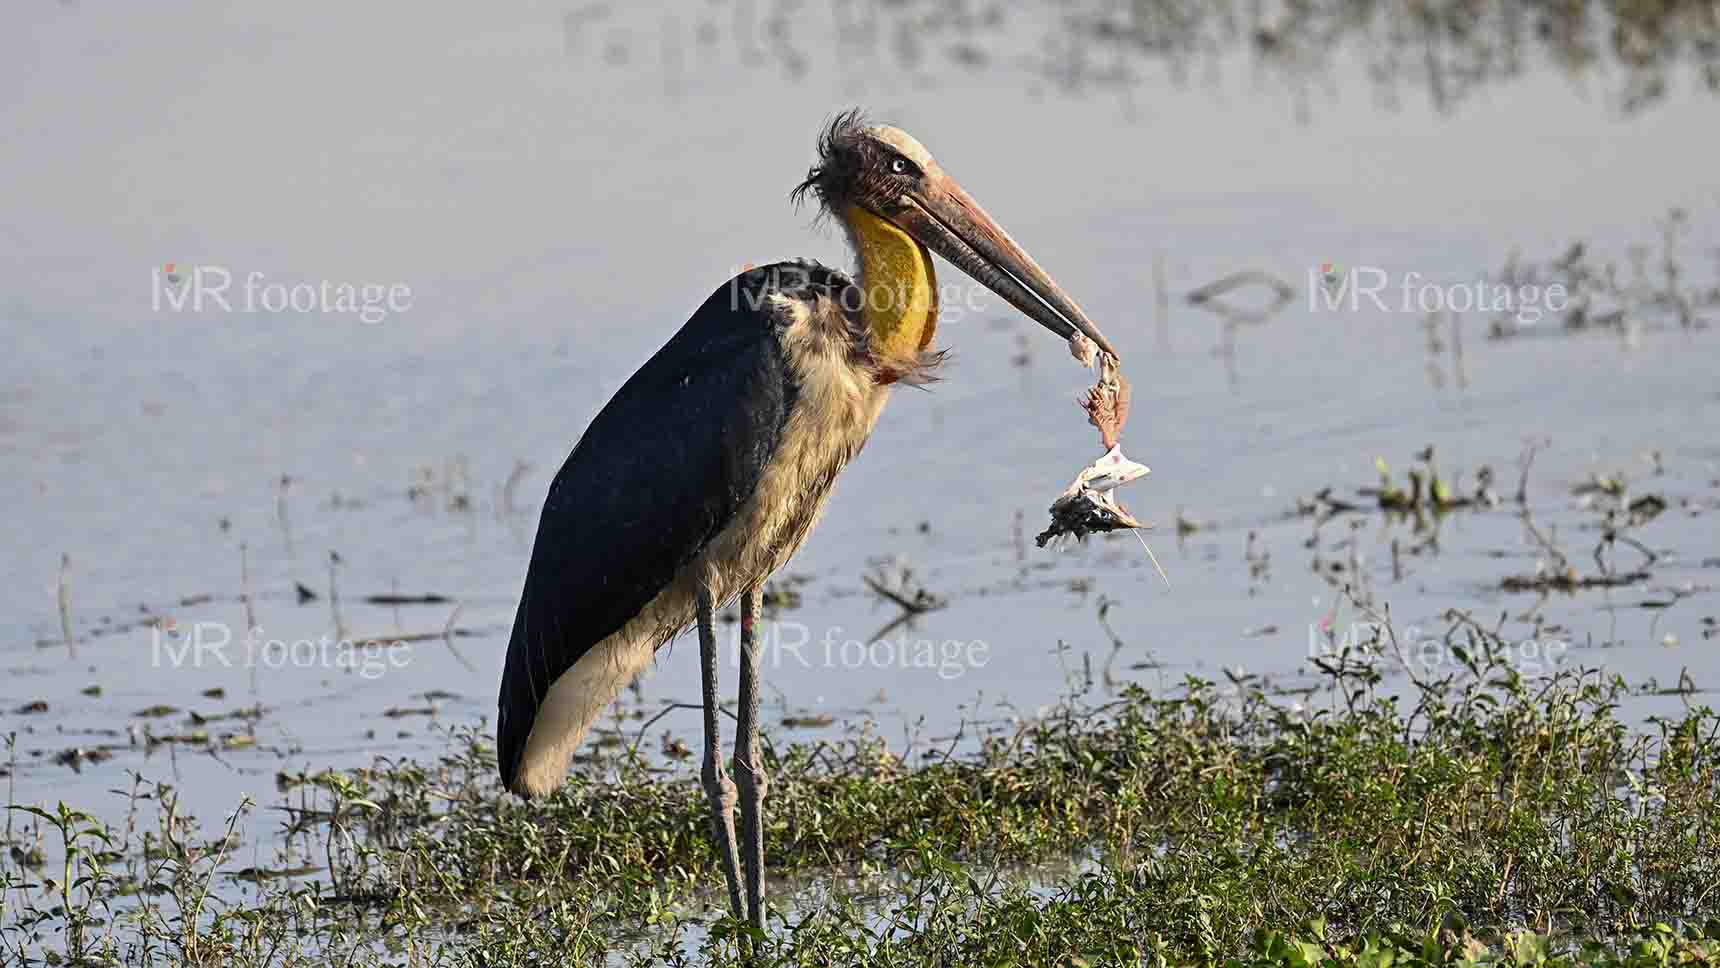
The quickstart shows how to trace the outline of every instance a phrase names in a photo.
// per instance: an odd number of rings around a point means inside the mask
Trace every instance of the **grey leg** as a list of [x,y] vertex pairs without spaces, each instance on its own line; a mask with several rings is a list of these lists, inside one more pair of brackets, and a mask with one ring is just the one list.
[[737,796],[736,784],[729,778],[723,765],[719,724],[719,695],[717,683],[719,661],[712,603],[707,593],[700,591],[697,598],[697,619],[702,667],[702,686],[704,725],[704,753],[702,781],[710,804],[713,836],[728,888],[731,910],[737,919],[745,917],[735,838],[734,813]]
[[760,704],[759,689],[759,647],[756,622],[761,606],[761,589],[756,587],[743,592],[741,599],[741,641],[735,772],[739,792],[741,853],[745,879],[748,918],[751,925],[762,930],[764,926],[764,869],[762,807],[768,788],[768,778],[763,764],[757,728]]

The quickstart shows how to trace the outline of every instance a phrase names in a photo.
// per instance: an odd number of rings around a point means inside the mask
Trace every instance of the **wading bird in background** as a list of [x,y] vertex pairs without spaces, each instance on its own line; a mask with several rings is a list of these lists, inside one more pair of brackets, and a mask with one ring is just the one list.
[[[549,487],[505,662],[499,697],[498,760],[506,787],[528,798],[549,793],[563,781],[574,750],[594,720],[667,642],[696,621],[703,675],[704,784],[732,911],[758,929],[764,926],[762,804],[768,787],[758,739],[761,587],[804,541],[826,501],[835,478],[865,443],[894,384],[928,382],[942,356],[932,348],[938,313],[933,251],[1063,339],[1083,335],[1107,353],[1116,352],[1080,308],[907,133],[849,112],[838,116],[819,138],[817,161],[791,196],[797,203],[811,195],[846,232],[859,268],[854,277],[813,262],[788,261],[749,270],[717,289],[669,341],[630,378],[594,419]],[[732,781],[720,753],[716,611],[737,598],[740,606],[739,699]]]

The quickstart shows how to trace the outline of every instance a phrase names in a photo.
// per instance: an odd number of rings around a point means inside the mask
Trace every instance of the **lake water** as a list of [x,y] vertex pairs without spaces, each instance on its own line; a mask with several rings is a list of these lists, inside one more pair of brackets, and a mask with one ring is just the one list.
[[[1641,696],[1633,716],[1709,701],[1720,674],[1713,628],[1720,567],[1720,396],[1712,324],[1720,315],[1720,200],[1713,64],[1680,47],[1686,27],[1624,57],[1605,25],[1540,24],[1486,3],[1480,23],[1417,24],[1389,5],[1371,22],[1301,24],[1271,10],[1132,24],[1112,5],[1071,3],[1039,16],[989,6],[839,3],[782,7],[736,2],[671,8],[521,3],[461,7],[30,4],[0,42],[5,333],[0,370],[0,491],[10,552],[0,562],[0,733],[18,733],[15,800],[123,809],[124,770],[179,783],[190,810],[215,821],[245,794],[270,802],[276,773],[439,751],[438,724],[488,719],[542,493],[591,415],[702,299],[743,265],[802,255],[846,265],[840,238],[787,203],[827,116],[856,103],[912,132],[1086,308],[1122,352],[1136,395],[1125,448],[1154,472],[1126,489],[1171,587],[1128,533],[1060,549],[1033,546],[1048,503],[1095,451],[1074,399],[1090,379],[1045,332],[988,296],[946,315],[939,341],[954,351],[942,384],[898,394],[789,573],[806,578],[771,628],[770,717],[834,723],[773,730],[778,743],[871,719],[886,737],[946,737],[964,719],[1027,715],[1102,670],[1158,688],[1239,670],[1290,685],[1309,677],[1310,629],[1362,620],[1328,576],[1353,564],[1399,623],[1442,635],[1449,607],[1502,626],[1526,671],[1592,664],[1687,694]],[[1597,277],[1611,264],[1624,323],[1568,330],[1559,312],[1490,340],[1491,312],[1425,326],[1421,290],[1495,280],[1512,258],[1543,273],[1577,241]],[[1511,503],[1526,441],[1544,441],[1527,481],[1536,529],[1591,577],[1602,516],[1578,485],[1622,472],[1629,500],[1655,494],[1667,509],[1627,534],[1659,555],[1643,582],[1538,599],[1499,586],[1552,560]],[[1447,479],[1490,465],[1504,505],[1443,516],[1433,548],[1409,521],[1346,514],[1315,528],[1297,501],[1378,483],[1377,456],[1402,476],[1428,444]],[[260,296],[301,283],[408,288],[381,321],[242,303],[250,278]],[[1294,289],[1287,306],[1225,339],[1221,317],[1186,294],[1237,271],[1266,272]],[[698,700],[695,644],[680,639],[625,702],[629,712]],[[230,274],[234,306],[175,309],[158,291],[165,266]],[[902,579],[948,602],[866,645],[899,614],[862,579]],[[430,635],[347,668],[320,640]],[[1326,306],[1325,263],[1338,283],[1386,280],[1379,299]],[[1667,231],[1690,326],[1664,301]],[[267,648],[258,668],[245,663],[246,591]],[[697,713],[676,711],[651,728],[696,744]],[[366,605],[387,594],[441,596],[431,604]],[[1631,571],[1643,555],[1619,543],[1607,563]],[[1221,298],[1254,307],[1271,293],[1256,285]],[[186,722],[262,705],[261,719]],[[203,728],[218,742],[149,744]],[[1438,673],[1452,662],[1436,645],[1419,654]],[[62,644],[61,589],[77,650]]]

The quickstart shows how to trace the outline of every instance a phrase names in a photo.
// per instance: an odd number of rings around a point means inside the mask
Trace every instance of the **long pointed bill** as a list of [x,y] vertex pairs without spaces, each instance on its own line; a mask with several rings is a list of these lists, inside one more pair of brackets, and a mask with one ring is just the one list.
[[941,173],[923,198],[917,193],[908,197],[910,203],[891,217],[922,243],[1036,321],[1065,340],[1080,332],[1113,358],[1119,355],[1079,306],[957,183]]

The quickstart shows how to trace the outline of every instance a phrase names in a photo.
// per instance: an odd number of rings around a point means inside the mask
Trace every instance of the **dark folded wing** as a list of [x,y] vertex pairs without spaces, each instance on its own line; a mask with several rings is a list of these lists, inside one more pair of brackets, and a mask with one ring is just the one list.
[[705,547],[753,492],[781,436],[794,393],[792,377],[775,331],[779,323],[759,297],[772,280],[755,269],[716,291],[669,342],[635,373],[595,418],[555,478],[545,502],[505,664],[499,698],[498,758],[503,780],[511,786],[537,710],[551,684],[589,650],[638,613]]

